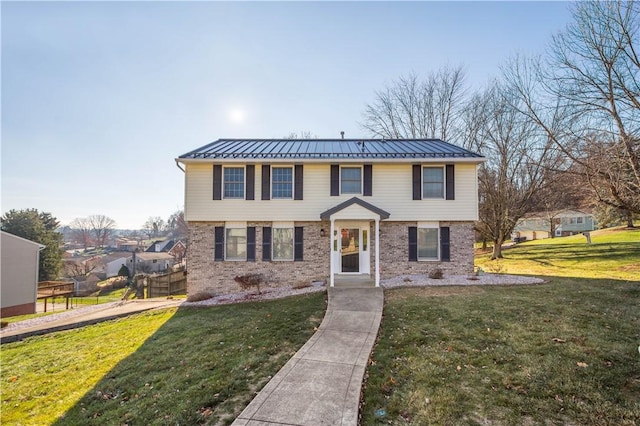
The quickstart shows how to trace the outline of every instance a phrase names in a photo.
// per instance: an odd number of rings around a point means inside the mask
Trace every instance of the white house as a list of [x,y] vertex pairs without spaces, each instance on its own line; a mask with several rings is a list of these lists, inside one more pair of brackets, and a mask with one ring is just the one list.
[[556,211],[531,213],[520,219],[517,223],[512,234],[512,240],[517,238],[528,240],[544,239],[549,238],[553,235],[557,237],[578,234],[585,232],[596,230],[596,222],[593,214],[580,210],[565,209]]
[[[136,264],[136,272],[138,273],[142,272],[149,273],[163,272],[169,267],[173,265],[174,260],[173,256],[163,252],[141,252],[135,254]],[[134,270],[133,265],[133,261],[134,255],[128,258],[126,264],[131,274],[133,274]]]
[[39,258],[40,252],[45,246],[0,230],[1,267],[0,284],[0,317],[6,317],[18,315],[31,314],[36,312],[37,289],[39,271]]
[[176,161],[185,172],[185,218],[189,224],[188,292],[209,291],[226,293],[239,291],[233,276],[249,273],[267,273],[272,285],[286,286],[325,278],[332,286],[336,278],[352,276],[370,277],[376,287],[382,278],[414,273],[427,273],[437,268],[447,273],[470,273],[473,269],[473,221],[478,219],[477,165],[485,160],[482,156],[440,140],[321,139],[307,140],[221,139],[180,156]]

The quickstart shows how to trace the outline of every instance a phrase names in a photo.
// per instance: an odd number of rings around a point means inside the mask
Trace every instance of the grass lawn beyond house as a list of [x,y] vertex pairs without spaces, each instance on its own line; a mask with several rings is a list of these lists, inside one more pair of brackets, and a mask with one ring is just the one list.
[[503,251],[504,259],[489,261],[489,254],[476,256],[476,265],[489,272],[571,277],[620,279],[625,280],[640,280],[640,229],[627,230],[623,228],[612,228],[590,232],[592,244],[588,244],[584,235],[578,235],[529,241]]
[[201,308],[183,308],[152,311],[75,330],[34,337],[2,346],[2,369],[0,373],[2,400],[0,423],[16,425],[165,425],[228,424],[237,416],[258,391],[311,336],[323,317],[326,306],[324,292],[311,295],[294,297],[281,300]]

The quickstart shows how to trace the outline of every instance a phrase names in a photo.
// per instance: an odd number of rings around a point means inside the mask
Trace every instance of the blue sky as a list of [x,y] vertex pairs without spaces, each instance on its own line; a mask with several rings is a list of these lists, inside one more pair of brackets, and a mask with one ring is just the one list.
[[177,156],[219,138],[257,137],[276,138],[307,130],[320,137],[338,137],[342,129],[348,138],[367,137],[359,124],[366,105],[374,100],[374,92],[411,71],[423,76],[445,65],[464,65],[471,85],[479,89],[511,54],[538,54],[570,20],[569,3],[560,2],[329,2],[325,3],[257,2],[2,2],[2,81],[2,213],[10,209],[35,208],[50,212],[65,224],[76,218],[102,213],[116,220],[119,228],[140,228],[149,216],[166,217],[183,206],[184,177],[173,161]]

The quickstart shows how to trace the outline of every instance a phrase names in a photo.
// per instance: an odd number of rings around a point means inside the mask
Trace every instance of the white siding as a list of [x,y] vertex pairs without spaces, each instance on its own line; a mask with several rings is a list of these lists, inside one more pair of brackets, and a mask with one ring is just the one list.
[[444,221],[462,221],[477,220],[477,195],[476,164],[460,163],[455,165],[455,200],[412,200],[412,166],[407,163],[386,164],[374,163],[373,168],[373,196],[353,195],[330,196],[330,164],[304,164],[304,200],[261,200],[261,164],[255,164],[255,200],[213,200],[213,164],[186,164],[185,201],[185,217],[187,221],[319,221],[321,213],[355,196],[390,213],[389,221]]
[[36,302],[40,245],[36,243],[13,235],[2,231],[0,239],[1,243],[0,249],[1,253],[1,262],[2,266],[1,271],[0,302],[2,308],[21,305]]

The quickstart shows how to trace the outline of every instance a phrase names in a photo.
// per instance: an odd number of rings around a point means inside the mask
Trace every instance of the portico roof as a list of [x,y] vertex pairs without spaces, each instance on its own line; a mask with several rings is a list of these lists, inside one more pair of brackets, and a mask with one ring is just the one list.
[[355,204],[360,206],[374,213],[379,216],[381,220],[389,218],[391,214],[384,210],[377,207],[356,197],[354,197],[337,205],[331,208],[320,214],[320,218],[323,220],[330,220],[331,216]]

